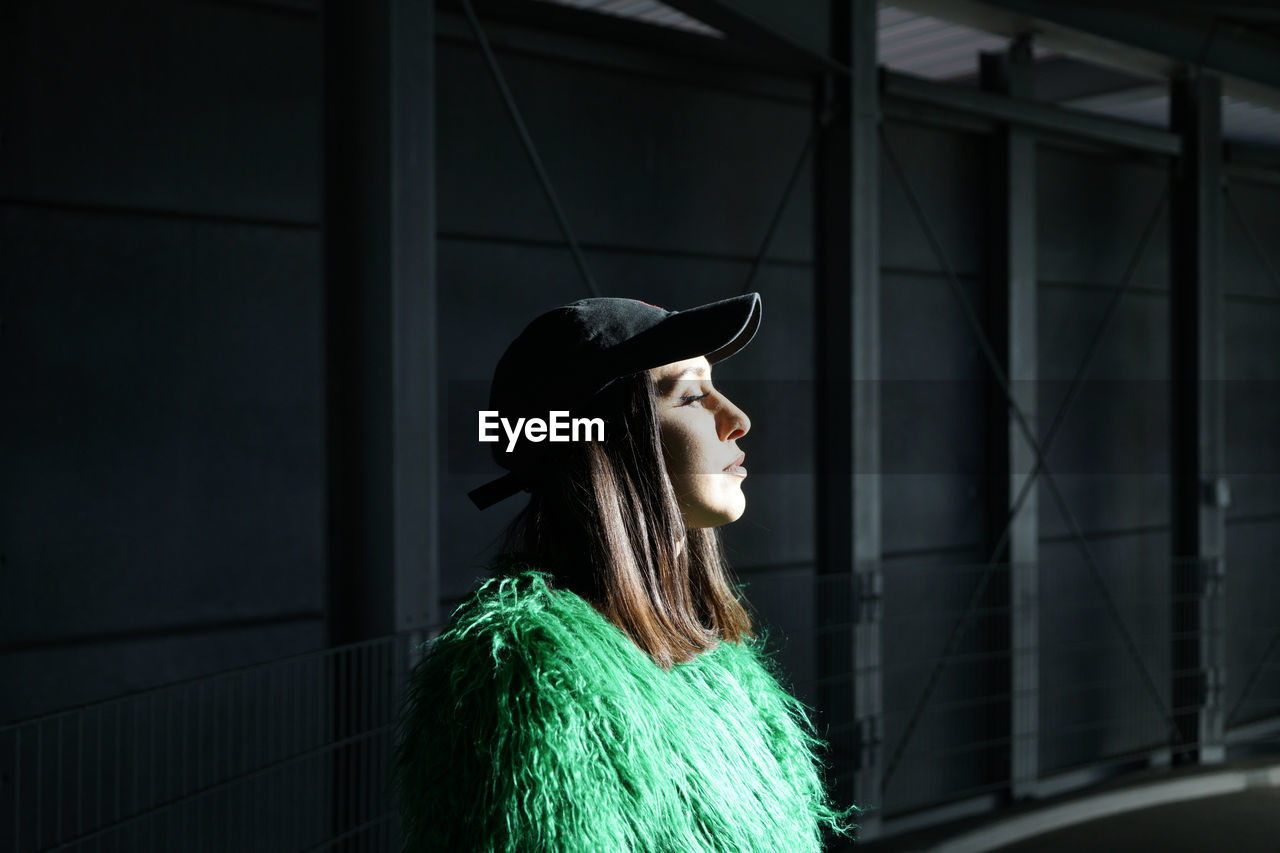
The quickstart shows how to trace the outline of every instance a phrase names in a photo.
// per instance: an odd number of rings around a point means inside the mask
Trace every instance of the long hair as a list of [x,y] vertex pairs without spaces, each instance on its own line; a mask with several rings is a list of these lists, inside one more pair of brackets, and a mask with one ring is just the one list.
[[616,380],[593,400],[589,415],[605,419],[604,441],[566,442],[547,457],[528,504],[507,529],[504,551],[512,558],[534,562],[549,571],[559,584],[579,594],[625,633],[663,669],[688,661],[723,640],[738,642],[754,636],[750,617],[734,593],[718,534],[714,529],[686,529],[665,464],[655,400],[655,386],[647,370]]

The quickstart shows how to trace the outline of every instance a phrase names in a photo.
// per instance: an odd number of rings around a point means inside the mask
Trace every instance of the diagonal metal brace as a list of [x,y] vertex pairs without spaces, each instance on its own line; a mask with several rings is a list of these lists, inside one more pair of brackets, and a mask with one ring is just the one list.
[[771,219],[762,242],[753,262],[742,289],[743,294],[749,293],[766,256],[769,247],[803,169],[808,161],[813,150],[818,136],[823,128],[819,123],[814,123],[800,152]]
[[[1074,403],[1084,378],[1092,364],[1100,344],[1114,317],[1122,298],[1130,289],[1134,275],[1169,200],[1169,189],[1165,187],[1156,206],[1148,220],[1138,244],[1122,277],[1120,286],[1116,288],[1090,343],[1069,384],[1067,393],[1055,413],[1041,445],[1042,453],[1047,454],[1070,408]],[[1042,465],[1043,456],[1037,455],[1036,463],[1030,471],[1012,505],[1008,519],[997,544],[993,549],[992,560],[1007,544],[1013,521],[1029,495],[1032,488],[1044,469]]]
[[1244,685],[1234,705],[1225,718],[1225,725],[1231,725],[1243,707],[1252,691],[1259,681],[1271,660],[1280,649],[1280,629],[1272,637],[1267,647],[1254,666]]
[[1229,185],[1225,185],[1223,191],[1228,208],[1232,213],[1240,227],[1252,246],[1268,274],[1268,279],[1280,296],[1280,274],[1263,247],[1255,232],[1251,229],[1231,194]]
[[561,206],[551,181],[508,86],[494,53],[474,11],[471,0],[461,0],[461,5],[470,25],[507,110],[515,126],[517,133],[559,225],[590,295],[596,297],[601,295],[598,287],[588,268],[584,255]]

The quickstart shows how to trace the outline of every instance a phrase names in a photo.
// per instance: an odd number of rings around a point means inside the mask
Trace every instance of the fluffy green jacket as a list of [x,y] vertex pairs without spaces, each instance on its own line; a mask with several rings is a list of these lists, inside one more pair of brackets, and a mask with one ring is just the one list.
[[817,763],[822,743],[816,738],[803,705],[779,685],[757,639],[740,644],[726,642],[666,672],[580,596],[553,586],[550,575],[526,567],[505,577],[489,580],[455,612],[450,628],[432,643],[412,674],[402,713],[400,739],[392,768],[407,851],[489,851],[686,853],[823,850],[822,827],[848,836],[853,808],[838,812],[828,801]]

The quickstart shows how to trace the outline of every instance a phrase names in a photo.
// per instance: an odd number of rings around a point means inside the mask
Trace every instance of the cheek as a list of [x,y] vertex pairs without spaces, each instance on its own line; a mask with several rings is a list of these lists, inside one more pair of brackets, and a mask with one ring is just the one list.
[[682,421],[664,423],[662,430],[662,438],[669,476],[674,480],[686,479],[707,470],[707,463],[705,451],[705,441],[700,440],[696,426]]
[[684,432],[676,427],[664,427],[662,432],[663,448],[669,476],[674,480],[680,480],[686,478],[693,469],[694,447]]

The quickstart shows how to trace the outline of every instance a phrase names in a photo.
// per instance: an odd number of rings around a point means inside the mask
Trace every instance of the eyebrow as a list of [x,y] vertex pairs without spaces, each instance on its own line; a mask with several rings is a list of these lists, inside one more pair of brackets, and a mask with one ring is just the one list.
[[690,378],[705,378],[707,375],[707,369],[701,365],[688,368],[677,375],[665,377],[658,381],[657,386],[658,391],[664,394],[670,391],[679,381]]

